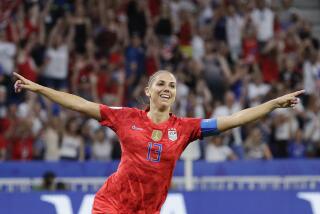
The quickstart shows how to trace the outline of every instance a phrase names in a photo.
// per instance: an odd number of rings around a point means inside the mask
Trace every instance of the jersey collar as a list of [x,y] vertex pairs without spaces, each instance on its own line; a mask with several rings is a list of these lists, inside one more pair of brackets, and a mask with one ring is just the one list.
[[170,124],[174,117],[174,114],[170,112],[169,115],[169,119],[168,119],[165,121],[157,124],[152,121],[147,115],[147,114],[149,110],[150,109],[145,109],[142,113],[143,119],[147,125],[148,126],[149,126],[155,129],[161,129],[165,128]]

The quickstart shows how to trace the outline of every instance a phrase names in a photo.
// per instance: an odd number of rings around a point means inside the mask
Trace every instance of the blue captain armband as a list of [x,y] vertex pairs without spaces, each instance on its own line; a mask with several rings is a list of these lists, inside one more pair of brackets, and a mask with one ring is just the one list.
[[210,136],[217,135],[220,133],[217,126],[217,119],[213,118],[209,119],[202,119],[201,122],[201,133],[202,137],[206,137]]

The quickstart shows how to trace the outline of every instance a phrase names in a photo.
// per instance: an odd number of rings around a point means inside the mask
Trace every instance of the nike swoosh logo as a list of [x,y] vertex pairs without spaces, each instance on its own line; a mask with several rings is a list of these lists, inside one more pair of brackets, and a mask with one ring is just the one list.
[[138,127],[134,125],[132,125],[131,129],[141,131],[145,129]]

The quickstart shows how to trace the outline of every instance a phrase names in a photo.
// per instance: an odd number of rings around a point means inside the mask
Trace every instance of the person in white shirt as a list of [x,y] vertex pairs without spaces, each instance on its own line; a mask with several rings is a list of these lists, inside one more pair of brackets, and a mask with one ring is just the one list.
[[207,1],[205,1],[199,1],[199,8],[200,14],[199,12],[198,20],[197,20],[200,26],[202,26],[206,25],[213,20],[214,12],[211,5],[210,1],[205,0]]
[[66,127],[66,131],[63,133],[62,137],[60,151],[60,159],[63,160],[84,160],[84,143],[82,138],[79,134],[78,132],[79,128],[79,124],[76,118],[72,118],[67,121]]
[[203,34],[204,33],[200,31],[203,30],[199,27],[196,27],[195,29],[195,33],[193,34],[192,43],[191,41],[192,49],[192,57],[194,60],[201,61],[205,53],[205,50],[203,36],[202,37],[201,33]]
[[241,53],[242,43],[242,29],[244,25],[244,21],[242,17],[236,13],[236,11],[233,5],[228,6],[228,13],[229,13],[227,17],[226,24],[227,42],[231,52],[232,58],[236,61]]
[[292,137],[292,133],[295,133],[298,128],[298,121],[294,114],[294,111],[284,111],[280,109],[277,109],[273,114],[274,134],[275,142],[274,140],[273,148],[273,152],[275,157],[280,158],[284,158],[288,157],[288,153],[287,149],[289,141]]
[[320,94],[319,92],[320,88],[320,55],[317,51],[310,47],[309,48],[309,55],[311,56],[304,60],[303,67],[303,83],[305,90],[306,95],[309,95],[317,91],[319,96]]
[[223,141],[223,136],[219,136],[215,137],[211,137],[208,142],[205,149],[205,160],[209,162],[217,162],[230,160],[234,160],[238,159],[236,155],[234,153],[229,146],[225,145]]
[[12,73],[14,69],[14,58],[16,54],[16,48],[15,44],[6,40],[4,30],[0,30],[0,69],[3,70],[4,74],[7,76],[11,76]]
[[[211,117],[217,117],[229,115],[241,110],[242,108],[241,104],[237,101],[235,100],[235,96],[233,92],[231,91],[227,91],[225,95],[224,101],[224,105],[221,105],[216,108]],[[243,141],[241,135],[240,128],[238,127],[233,129],[228,132],[227,137],[229,140],[230,145],[235,146],[241,146]]]
[[107,160],[111,160],[112,145],[111,141],[106,138],[106,134],[103,128],[100,128],[95,131],[95,138],[93,143],[92,152],[92,159],[95,160],[103,161]]
[[256,106],[262,103],[263,100],[262,99],[270,90],[271,89],[270,85],[264,83],[262,77],[260,70],[256,70],[252,75],[252,79],[249,83],[247,87],[247,91],[249,100],[249,104],[251,107]]
[[257,29],[257,37],[259,42],[261,43],[265,43],[273,37],[274,33],[274,22],[275,16],[273,11],[266,6],[265,1],[266,0],[259,0],[255,2],[257,3],[257,8],[253,10],[251,14],[251,18],[253,21]]
[[64,38],[62,33],[65,29],[62,20],[60,19],[52,30],[51,35],[50,33],[48,48],[46,52],[46,58],[44,68],[42,75],[42,82],[43,84],[56,89],[65,89],[67,86],[67,82],[69,59],[69,51],[72,44],[72,40],[74,36],[74,26],[68,26],[68,35]]

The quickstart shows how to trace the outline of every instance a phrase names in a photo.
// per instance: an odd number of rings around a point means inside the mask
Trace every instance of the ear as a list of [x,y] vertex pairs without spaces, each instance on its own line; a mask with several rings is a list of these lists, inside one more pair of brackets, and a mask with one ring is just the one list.
[[146,96],[150,98],[151,95],[150,94],[149,87],[145,87],[145,92]]

